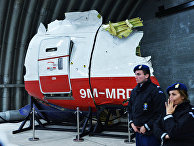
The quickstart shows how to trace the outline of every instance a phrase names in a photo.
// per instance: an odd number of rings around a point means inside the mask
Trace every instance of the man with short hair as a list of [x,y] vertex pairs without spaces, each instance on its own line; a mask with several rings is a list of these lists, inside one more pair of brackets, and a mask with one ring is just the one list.
[[160,142],[155,138],[152,132],[153,124],[153,123],[161,114],[161,113],[165,111],[165,99],[166,101],[165,95],[159,86],[158,86],[153,83],[152,82],[150,78],[150,70],[148,66],[146,65],[137,65],[134,69],[135,77],[138,84],[132,91],[131,94],[128,106],[129,110],[129,119],[131,128],[133,129],[136,134],[136,146],[160,146]]

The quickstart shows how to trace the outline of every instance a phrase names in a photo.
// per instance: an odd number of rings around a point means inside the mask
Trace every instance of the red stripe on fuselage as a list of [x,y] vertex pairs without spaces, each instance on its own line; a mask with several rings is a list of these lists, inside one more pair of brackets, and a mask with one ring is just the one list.
[[65,57],[69,57],[69,55],[65,55],[63,56],[51,57],[50,58],[38,59],[38,61],[46,60],[58,58]]
[[[121,105],[125,99],[126,100],[130,95],[131,89],[133,89],[137,84],[135,78],[136,77],[92,77],[91,80],[91,84],[93,91],[94,99],[97,105],[108,104],[112,104]],[[76,109],[76,107],[80,107],[80,110],[88,110],[89,106],[93,108],[95,108],[94,102],[93,101],[89,84],[89,79],[87,78],[81,78],[77,79],[71,79],[70,82],[71,82],[72,94],[75,100],[56,100],[52,99],[47,101],[49,102],[56,105],[66,108],[72,109]],[[42,100],[44,100],[43,95],[40,90],[39,81],[25,81],[25,87],[28,92],[31,96],[33,96]],[[155,77],[151,77],[151,79],[154,83],[158,85],[158,81]]]

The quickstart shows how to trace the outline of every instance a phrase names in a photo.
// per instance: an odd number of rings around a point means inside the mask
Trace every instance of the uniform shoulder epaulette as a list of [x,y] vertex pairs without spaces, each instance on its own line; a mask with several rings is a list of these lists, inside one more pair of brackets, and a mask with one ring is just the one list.
[[158,87],[157,85],[158,93],[164,93],[159,85]]

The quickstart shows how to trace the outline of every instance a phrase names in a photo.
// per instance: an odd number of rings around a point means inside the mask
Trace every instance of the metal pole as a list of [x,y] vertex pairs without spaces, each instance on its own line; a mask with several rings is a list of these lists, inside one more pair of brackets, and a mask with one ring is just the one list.
[[33,118],[33,137],[28,139],[30,140],[28,141],[38,141],[39,139],[40,138],[36,138],[35,135],[35,110],[33,106],[32,110]]
[[134,143],[134,140],[131,139],[130,124],[129,123],[129,113],[127,114],[128,116],[127,115],[128,121],[128,139],[123,141],[125,142],[124,143],[130,144]]
[[77,135],[75,139],[73,139],[73,141],[78,142],[83,142],[85,140],[81,138],[80,138],[79,125],[79,107],[77,107]]
[[79,107],[77,107],[77,130],[78,136],[78,140],[80,139],[80,135],[79,132],[80,134],[79,129]]

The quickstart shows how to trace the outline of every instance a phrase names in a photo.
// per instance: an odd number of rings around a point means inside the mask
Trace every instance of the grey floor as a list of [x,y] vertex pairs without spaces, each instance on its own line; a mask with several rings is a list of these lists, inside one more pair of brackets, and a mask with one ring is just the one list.
[[[12,134],[12,131],[17,130],[21,123],[1,123],[0,126],[0,141],[6,144],[4,145],[7,146],[29,146],[27,145],[34,146],[118,146],[122,145],[135,146],[135,144],[128,144],[124,143],[125,139],[111,138],[99,137],[87,136],[83,137],[85,141],[81,142],[74,142],[73,139],[75,139],[77,133],[75,132],[56,131],[42,130],[35,130],[35,137],[39,138],[39,140],[37,141],[28,141],[30,140],[28,139],[33,137],[33,131],[31,130],[15,134]],[[127,134],[128,133],[124,133],[126,136]],[[123,133],[119,133],[122,135],[123,135]]]

